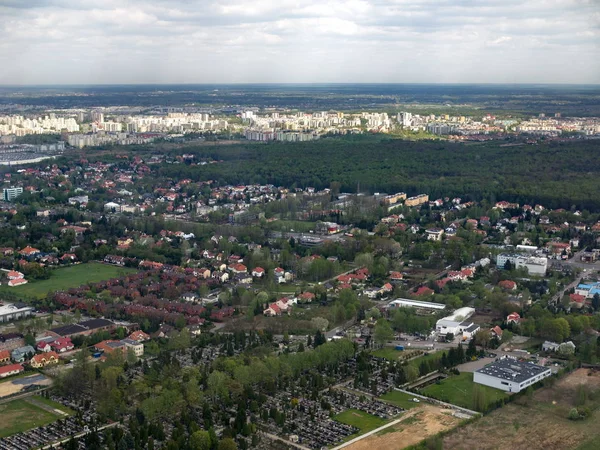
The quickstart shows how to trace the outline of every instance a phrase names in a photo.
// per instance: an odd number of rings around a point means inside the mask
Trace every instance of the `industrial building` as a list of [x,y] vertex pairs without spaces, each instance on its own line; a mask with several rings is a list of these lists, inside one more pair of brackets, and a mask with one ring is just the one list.
[[523,362],[509,357],[493,362],[474,372],[474,382],[508,392],[516,393],[551,375],[551,369],[528,362]]
[[411,308],[421,309],[438,310],[438,311],[446,309],[446,305],[438,303],[428,302],[409,299],[400,298],[392,301],[388,304],[390,308],[413,307]]
[[525,267],[530,275],[535,275],[544,276],[547,270],[548,260],[546,257],[525,256],[514,254],[498,254],[496,262],[498,268],[505,268],[506,262],[510,262],[514,268],[519,269]]
[[5,303],[7,304],[0,304],[0,323],[8,322],[12,320],[16,320],[30,316],[33,314],[34,308],[26,305],[22,303],[11,304]]
[[465,307],[458,309],[451,315],[438,320],[436,323],[436,332],[439,334],[446,334],[451,333],[455,335],[458,335],[473,325],[472,322],[465,321],[475,313],[475,308]]

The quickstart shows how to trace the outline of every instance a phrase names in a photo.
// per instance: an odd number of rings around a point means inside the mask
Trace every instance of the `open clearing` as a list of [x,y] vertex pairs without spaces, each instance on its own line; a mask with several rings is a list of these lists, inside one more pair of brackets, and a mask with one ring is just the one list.
[[50,278],[46,280],[32,281],[27,284],[16,287],[0,286],[0,291],[4,291],[18,296],[24,299],[33,298],[44,298],[48,293],[80,286],[92,282],[97,282],[119,277],[129,273],[135,272],[135,269],[120,267],[93,262],[61,268],[53,269]]
[[473,382],[473,373],[464,372],[459,375],[446,378],[439,383],[430,385],[421,390],[421,394],[466,408],[475,410],[474,393],[476,385],[484,397],[484,404],[490,405],[497,401],[508,397],[508,394],[503,391],[486,386],[478,385]]
[[32,385],[45,386],[51,385],[52,381],[43,375],[37,374],[32,375],[13,377],[0,383],[0,398],[19,393],[28,386]]
[[0,404],[0,438],[8,436],[34,428],[46,425],[64,417],[65,414],[60,412],[65,410],[65,408],[47,399],[42,399],[39,397],[31,397],[31,398],[16,400],[4,404]]
[[414,396],[412,396],[396,390],[393,390],[380,397],[380,399],[387,402],[395,405],[407,410],[414,408],[421,404],[413,401]]
[[388,421],[362,411],[354,409],[349,409],[335,416],[334,419],[340,422],[357,427],[361,431],[355,436],[348,437],[348,440],[357,436],[368,432],[382,426]]
[[559,381],[553,386],[546,387],[536,391],[529,402],[523,397],[462,428],[454,431],[443,438],[444,448],[467,450],[512,450],[517,449],[538,450],[553,450],[598,448],[595,444],[600,442],[600,409],[600,399],[587,402],[586,406],[593,410],[592,416],[583,421],[571,421],[567,419],[568,412],[574,405],[578,386],[584,384],[591,392],[600,388],[600,372],[592,372],[588,369],[579,369]]
[[426,404],[422,404],[417,407],[403,414],[401,422],[346,447],[348,450],[399,450],[408,446],[414,445],[431,436],[455,427],[462,420],[452,416],[452,411],[435,406]]

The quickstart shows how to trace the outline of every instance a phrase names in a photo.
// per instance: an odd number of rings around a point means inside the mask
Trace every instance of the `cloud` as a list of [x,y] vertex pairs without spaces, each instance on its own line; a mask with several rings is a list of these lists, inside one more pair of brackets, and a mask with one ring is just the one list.
[[600,61],[590,56],[600,52],[600,2],[595,0],[401,0],[107,0],[0,0],[0,84],[134,83],[271,82],[525,82],[600,83]]

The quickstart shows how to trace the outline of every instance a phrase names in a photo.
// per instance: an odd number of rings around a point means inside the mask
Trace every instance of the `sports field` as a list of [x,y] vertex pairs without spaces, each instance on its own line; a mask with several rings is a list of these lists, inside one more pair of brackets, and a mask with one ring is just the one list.
[[51,274],[50,278],[46,280],[32,281],[25,285],[14,287],[0,286],[0,292],[4,291],[18,296],[23,299],[34,298],[44,298],[48,293],[80,286],[92,282],[97,282],[121,276],[130,273],[135,272],[135,269],[120,267],[93,262],[61,268],[54,269]]

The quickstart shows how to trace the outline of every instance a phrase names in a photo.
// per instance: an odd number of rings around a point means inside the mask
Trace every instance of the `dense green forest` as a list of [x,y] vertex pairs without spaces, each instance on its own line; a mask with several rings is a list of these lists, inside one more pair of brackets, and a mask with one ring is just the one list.
[[573,207],[594,210],[600,210],[600,142],[581,140],[569,142],[551,142],[534,145],[502,146],[503,142],[483,143],[456,143],[444,141],[409,141],[371,136],[345,138],[327,138],[319,141],[291,144],[287,143],[247,144],[213,147],[186,147],[185,152],[194,152],[200,157],[223,161],[222,163],[205,165],[164,165],[159,170],[159,175],[176,178],[190,178],[194,180],[215,180],[222,184],[265,183],[286,186],[325,188],[332,182],[340,182],[342,191],[355,192],[359,184],[361,191],[386,192],[406,191],[409,195],[428,192],[431,197],[458,196],[464,199],[497,201],[504,200],[524,203],[540,203],[547,207],[568,209]]

